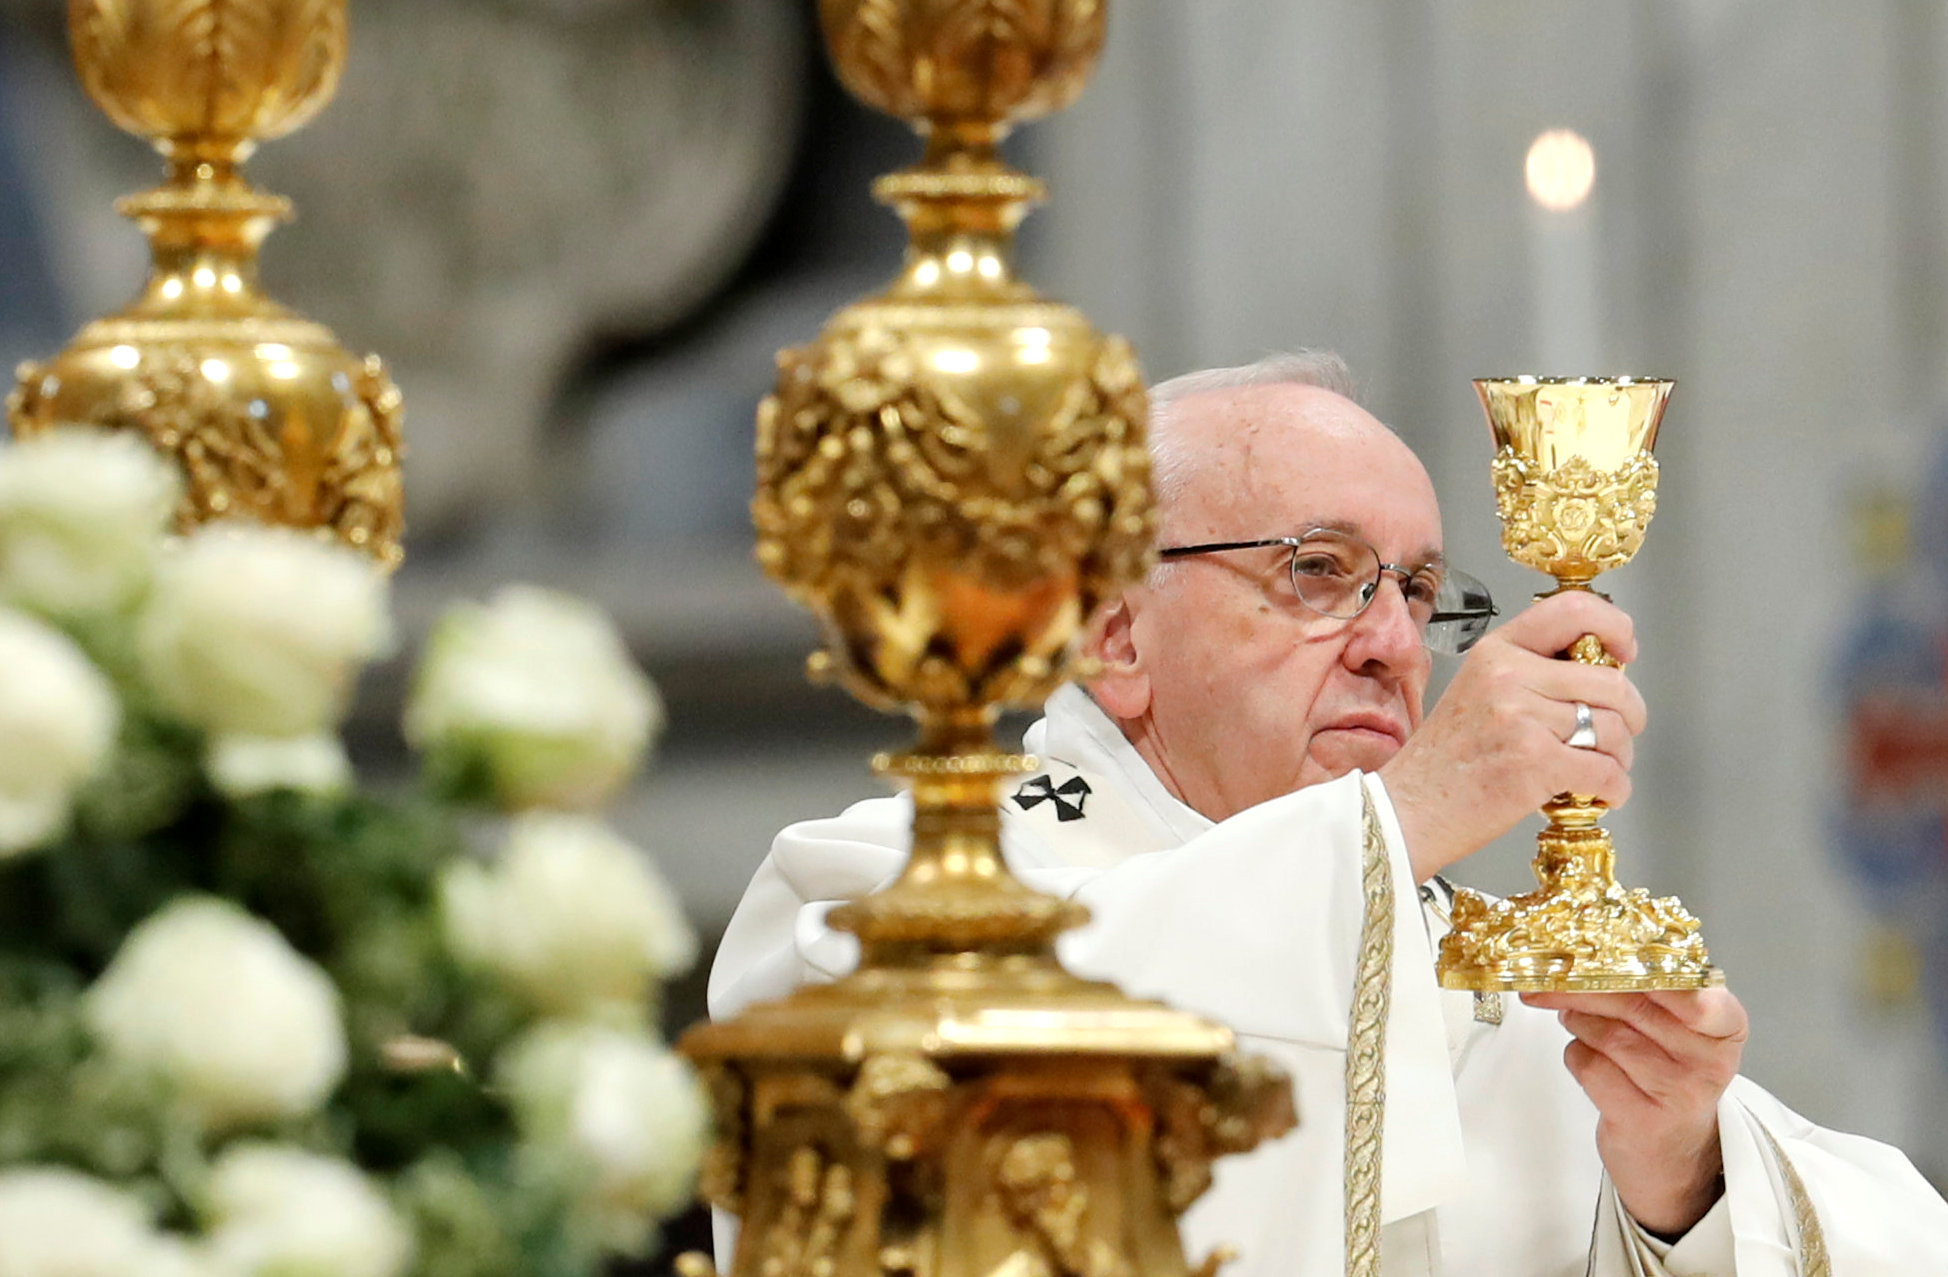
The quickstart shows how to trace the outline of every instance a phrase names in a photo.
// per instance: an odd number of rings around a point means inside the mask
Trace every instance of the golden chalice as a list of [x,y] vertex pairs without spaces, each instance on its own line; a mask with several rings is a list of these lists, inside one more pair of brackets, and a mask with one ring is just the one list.
[[[1589,795],[1559,794],[1542,809],[1549,822],[1539,835],[1535,867],[1541,890],[1492,903],[1471,891],[1458,892],[1437,965],[1442,986],[1453,989],[1590,992],[1695,989],[1723,983],[1722,973],[1711,965],[1695,918],[1676,900],[1622,887],[1614,876],[1614,845],[1600,823],[1608,807]],[[1555,577],[1557,590],[1591,590],[1596,575],[1630,561],[1640,546],[1655,507],[1658,470],[1652,451],[1672,382],[1653,378],[1516,378],[1475,381],[1498,447],[1493,471],[1505,550],[1512,559]],[[1585,635],[1571,648],[1570,659],[1592,664],[1617,664],[1594,635]]]

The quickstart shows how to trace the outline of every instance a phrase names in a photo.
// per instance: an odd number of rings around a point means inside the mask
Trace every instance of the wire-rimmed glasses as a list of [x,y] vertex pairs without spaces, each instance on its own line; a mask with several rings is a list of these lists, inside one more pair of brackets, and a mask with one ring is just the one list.
[[1292,550],[1289,571],[1296,597],[1309,609],[1329,618],[1349,620],[1361,615],[1377,595],[1382,577],[1390,573],[1397,578],[1409,612],[1428,650],[1449,654],[1462,654],[1478,641],[1497,612],[1487,587],[1475,577],[1438,563],[1414,567],[1384,562],[1370,544],[1351,534],[1329,529],[1315,529],[1296,537],[1279,537],[1166,548],[1159,551],[1159,558],[1168,559],[1282,545]]

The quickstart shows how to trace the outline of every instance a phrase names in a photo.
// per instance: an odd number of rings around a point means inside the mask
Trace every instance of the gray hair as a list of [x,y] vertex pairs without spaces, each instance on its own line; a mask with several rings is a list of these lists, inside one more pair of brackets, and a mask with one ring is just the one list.
[[1154,491],[1159,508],[1167,507],[1188,483],[1196,461],[1174,429],[1175,407],[1182,400],[1203,393],[1287,384],[1318,387],[1353,400],[1357,397],[1352,372],[1342,357],[1334,352],[1315,348],[1269,355],[1250,364],[1191,371],[1153,386],[1149,393],[1149,437]]
[[[1179,435],[1175,425],[1176,407],[1182,400],[1203,393],[1278,385],[1314,386],[1354,400],[1357,392],[1350,368],[1338,353],[1317,348],[1269,355],[1250,364],[1191,371],[1158,384],[1149,390],[1149,449],[1151,454],[1153,491],[1159,511],[1167,511],[1189,484],[1197,466],[1197,457]],[[1159,562],[1151,573],[1150,584],[1160,584],[1173,565]]]

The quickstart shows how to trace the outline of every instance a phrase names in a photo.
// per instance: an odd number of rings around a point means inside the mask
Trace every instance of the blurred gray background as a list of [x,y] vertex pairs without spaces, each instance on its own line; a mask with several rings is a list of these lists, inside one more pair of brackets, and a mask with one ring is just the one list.
[[[1604,583],[1638,619],[1653,727],[1639,747],[1636,802],[1614,819],[1625,879],[1685,898],[1755,1019],[1747,1071],[1817,1120],[1898,1142],[1940,1183],[1948,1174],[1948,465],[1948,8],[1918,0],[1121,0],[1101,73],[1080,105],[1014,146],[1055,192],[1024,236],[1029,276],[1135,341],[1153,378],[1301,345],[1334,346],[1350,359],[1370,405],[1426,458],[1445,502],[1450,554],[1516,604],[1542,582],[1501,557],[1487,476],[1490,449],[1468,379],[1512,372],[1641,372],[1679,379],[1664,435],[1662,507],[1640,560]],[[339,100],[307,130],[265,148],[251,172],[301,209],[264,254],[272,293],[387,357],[408,398],[411,539],[397,589],[408,634],[421,634],[444,600],[522,578],[589,595],[615,612],[670,702],[671,726],[656,764],[618,811],[714,936],[778,826],[878,792],[865,758],[908,730],[801,678],[812,627],[761,579],[748,554],[751,416],[778,346],[808,339],[831,309],[885,281],[899,258],[898,224],[866,197],[867,180],[918,153],[905,131],[845,100],[821,63],[808,0],[354,0],[353,58]],[[137,287],[145,252],[111,201],[156,179],[156,161],[93,110],[74,83],[55,0],[0,0],[0,358],[42,355]],[[1584,134],[1597,156],[1594,193],[1575,214],[1545,214],[1523,190],[1530,140],[1558,126]],[[405,772],[395,725],[405,659],[371,677],[352,734],[371,773]],[[1494,891],[1526,884],[1528,830],[1481,855],[1463,876]]]

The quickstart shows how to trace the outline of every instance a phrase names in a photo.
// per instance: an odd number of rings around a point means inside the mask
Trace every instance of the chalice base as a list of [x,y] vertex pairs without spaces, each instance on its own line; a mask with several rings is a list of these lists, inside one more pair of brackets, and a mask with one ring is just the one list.
[[1493,901],[1467,889],[1456,892],[1451,931],[1441,942],[1437,970],[1442,988],[1486,992],[1616,992],[1699,989],[1724,985],[1723,972],[1711,964],[1696,920],[1675,897],[1653,898],[1643,889],[1625,889],[1613,880],[1586,880]]

